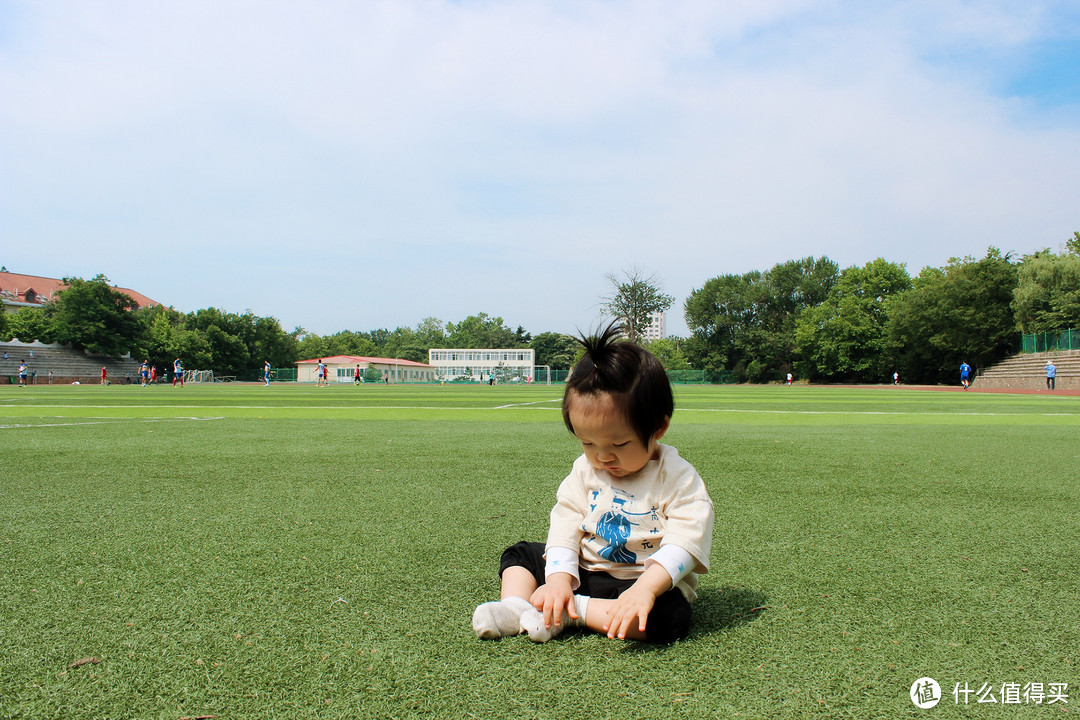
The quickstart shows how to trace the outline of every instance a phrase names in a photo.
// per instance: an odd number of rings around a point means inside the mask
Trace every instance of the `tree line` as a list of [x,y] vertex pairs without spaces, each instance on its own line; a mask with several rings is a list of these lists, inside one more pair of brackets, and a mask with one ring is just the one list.
[[737,382],[763,382],[779,380],[789,372],[810,381],[875,383],[887,381],[897,371],[906,383],[954,382],[962,361],[978,368],[996,363],[1017,350],[1021,334],[1056,331],[1080,326],[1080,233],[1074,233],[1061,254],[1044,249],[1018,259],[990,246],[984,258],[953,258],[943,267],[928,267],[912,278],[904,265],[880,259],[841,270],[831,259],[810,257],[778,264],[768,271],[715,277],[691,293],[684,306],[691,335],[682,348],[690,365]]
[[[790,372],[803,379],[824,382],[884,382],[898,371],[906,383],[952,382],[962,361],[983,368],[1016,351],[1021,333],[1038,333],[1080,327],[1080,233],[1075,233],[1061,253],[1042,250],[1018,259],[990,246],[984,258],[952,258],[944,267],[928,267],[912,278],[903,264],[880,259],[843,269],[826,257],[789,260],[768,270],[716,276],[691,292],[683,307],[690,336],[643,342],[670,370],[697,373],[710,381],[776,382]],[[184,314],[162,306],[142,308],[99,275],[92,279],[65,278],[65,289],[41,308],[23,308],[11,315],[0,314],[0,338],[62,343],[100,355],[125,355],[166,367],[178,356],[188,368],[215,370],[217,374],[243,376],[268,361],[275,367],[292,367],[297,360],[344,355],[396,358],[427,362],[429,348],[533,348],[537,364],[566,372],[576,360],[580,348],[572,337],[552,331],[535,335],[482,312],[455,323],[428,316],[413,328],[342,331],[324,337],[298,327],[287,333],[276,318],[226,312],[212,307]],[[610,316],[622,318],[632,336],[639,336],[651,311],[668,309],[674,298],[664,294],[657,279],[635,269],[623,280],[609,274],[612,292],[601,305]]]

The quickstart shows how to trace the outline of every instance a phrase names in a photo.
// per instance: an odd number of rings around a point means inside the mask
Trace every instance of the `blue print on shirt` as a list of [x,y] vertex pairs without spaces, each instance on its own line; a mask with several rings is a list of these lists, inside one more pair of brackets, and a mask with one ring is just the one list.
[[610,561],[631,564],[636,561],[636,555],[625,548],[630,535],[631,524],[627,518],[615,509],[603,514],[597,522],[596,535],[609,544],[600,550],[600,556]]

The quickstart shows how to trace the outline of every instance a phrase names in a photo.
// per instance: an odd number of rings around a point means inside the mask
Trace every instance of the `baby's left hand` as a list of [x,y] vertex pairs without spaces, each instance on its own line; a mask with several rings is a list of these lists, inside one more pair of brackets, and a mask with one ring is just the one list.
[[608,638],[616,638],[625,639],[628,631],[632,631],[634,619],[638,619],[637,629],[641,633],[645,632],[648,616],[654,604],[656,596],[649,590],[636,584],[625,591],[616,600],[614,605],[609,612],[609,617],[604,626]]

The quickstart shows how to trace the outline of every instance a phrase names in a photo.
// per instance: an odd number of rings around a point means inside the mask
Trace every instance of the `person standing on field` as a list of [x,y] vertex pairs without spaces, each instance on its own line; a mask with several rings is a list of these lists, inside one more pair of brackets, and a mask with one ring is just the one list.
[[184,387],[182,362],[178,356],[174,361],[174,368],[173,386],[174,388],[179,381],[181,387]]
[[1056,381],[1056,367],[1052,361],[1047,361],[1045,368],[1047,389],[1051,391],[1055,389]]

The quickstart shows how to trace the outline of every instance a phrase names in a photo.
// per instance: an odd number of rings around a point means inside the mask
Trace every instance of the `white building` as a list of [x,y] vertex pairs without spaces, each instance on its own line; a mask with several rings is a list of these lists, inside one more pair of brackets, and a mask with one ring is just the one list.
[[436,382],[433,369],[425,364],[403,359],[340,355],[329,357],[297,361],[297,382],[315,382],[318,365],[320,361],[327,366],[329,382],[352,383],[356,367],[360,368],[363,377],[367,378],[372,374],[363,372],[369,369],[375,370],[373,381],[399,384],[408,383],[427,383]]
[[439,380],[448,380],[463,379],[485,383],[493,373],[499,382],[511,382],[532,381],[534,372],[535,354],[534,350],[526,348],[514,349],[443,349],[429,349],[429,366],[433,367]]
[[662,339],[666,337],[666,314],[663,312],[655,312],[650,315],[651,321],[649,326],[643,330],[642,340],[646,341],[650,341]]

